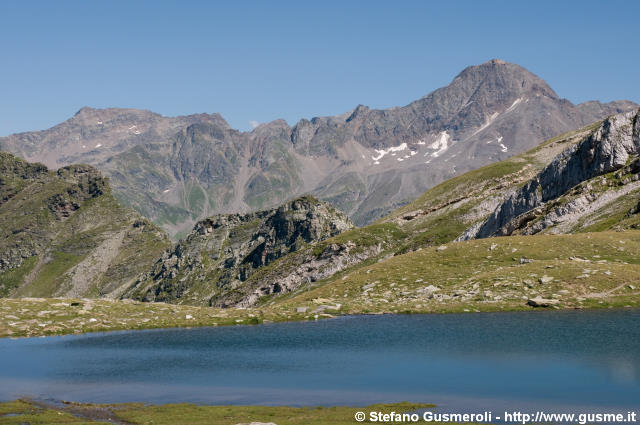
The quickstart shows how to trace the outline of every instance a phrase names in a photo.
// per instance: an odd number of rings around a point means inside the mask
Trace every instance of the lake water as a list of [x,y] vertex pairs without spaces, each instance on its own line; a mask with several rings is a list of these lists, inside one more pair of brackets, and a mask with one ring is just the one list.
[[615,410],[640,408],[640,310],[588,311],[346,317],[315,322],[211,328],[158,330],[104,333],[75,336],[0,340],[0,400],[9,400],[24,396],[85,402],[189,402],[214,404],[329,405],[362,405],[376,402],[411,401],[433,402],[448,410],[460,411],[538,408],[545,409]]

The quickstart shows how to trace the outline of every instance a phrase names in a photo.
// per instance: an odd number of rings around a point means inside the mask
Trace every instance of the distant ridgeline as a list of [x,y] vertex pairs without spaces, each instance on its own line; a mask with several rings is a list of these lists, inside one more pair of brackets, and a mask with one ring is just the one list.
[[0,138],[0,150],[11,152],[29,161],[41,162],[52,168],[78,163],[91,164],[109,177],[117,198],[163,228],[175,238],[187,235],[198,221],[215,214],[247,212],[273,208],[298,196],[309,193],[343,211],[359,226],[369,224],[418,197],[428,189],[457,175],[529,150],[541,141],[592,123],[613,114],[637,109],[638,105],[628,101],[588,102],[576,105],[560,97],[541,79],[518,65],[493,60],[483,64],[466,68],[447,85],[403,107],[377,110],[360,105],[341,115],[301,120],[291,128],[283,119],[262,124],[249,133],[233,130],[219,114],[201,114],[178,117],[166,117],[147,111],[131,109],[99,109],[83,108],[72,118],[47,130],[17,134]]

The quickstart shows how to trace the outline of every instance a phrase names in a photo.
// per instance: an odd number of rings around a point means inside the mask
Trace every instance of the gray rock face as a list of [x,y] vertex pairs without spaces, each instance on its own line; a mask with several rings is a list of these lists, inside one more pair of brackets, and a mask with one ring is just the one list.
[[197,114],[179,117],[164,117],[150,111],[120,108],[98,109],[83,107],[70,119],[47,130],[21,133],[0,138],[0,148],[14,153],[30,161],[42,163],[53,169],[76,163],[98,164],[115,154],[120,153],[134,146],[166,140],[191,124],[202,123],[229,127],[219,114]]
[[215,304],[224,293],[242,291],[243,282],[250,278],[258,269],[269,265],[276,260],[310,243],[323,240],[354,227],[349,219],[331,206],[309,196],[294,200],[276,209],[244,214],[219,215],[199,221],[189,236],[171,249],[156,263],[151,271],[143,276],[124,296],[149,301],[164,301],[195,304]]
[[285,269],[267,270],[258,276],[248,281],[235,292],[222,295],[213,304],[218,307],[249,307],[255,305],[265,296],[291,292],[306,284],[327,278],[338,272],[375,256],[381,252],[381,246],[372,246],[365,249],[356,249],[356,245],[351,241],[341,244],[330,244],[317,256],[311,252],[307,252],[288,258],[289,262],[284,273]]
[[377,110],[361,105],[341,115],[303,119],[291,128],[283,119],[260,125],[250,133],[233,130],[219,114],[166,118],[151,112],[128,109],[82,109],[71,119],[48,130],[14,135],[0,139],[0,148],[56,168],[78,162],[93,164],[109,176],[119,199],[162,226],[173,235],[185,235],[198,220],[215,214],[248,212],[271,208],[304,193],[311,193],[345,211],[358,226],[371,222],[448,178],[527,150],[546,139],[588,124],[612,114],[639,107],[627,100],[609,103],[591,102],[575,105],[561,98],[541,79],[518,65],[493,60],[483,64],[466,68],[449,84],[406,106]]
[[[628,165],[631,159],[640,153],[640,142],[639,111],[633,111],[616,115],[606,119],[592,135],[560,154],[534,178],[508,199],[478,228],[476,233],[471,233],[466,236],[482,238],[491,236],[508,235],[542,213],[540,207],[546,203],[560,197],[579,184],[595,177],[619,170]],[[563,210],[554,212],[557,215],[570,213],[572,208],[580,208],[596,199],[591,193],[565,206]],[[630,173],[634,166],[630,165]]]

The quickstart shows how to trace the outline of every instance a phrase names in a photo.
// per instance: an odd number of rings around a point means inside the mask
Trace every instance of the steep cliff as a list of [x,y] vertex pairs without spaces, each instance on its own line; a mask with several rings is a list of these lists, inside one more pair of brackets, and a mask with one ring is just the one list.
[[640,128],[639,111],[617,114],[605,120],[593,134],[561,153],[537,175],[501,204],[489,218],[476,229],[472,229],[466,232],[464,238],[499,236],[520,233],[532,234],[565,222],[564,226],[557,229],[558,233],[579,225],[579,221],[613,203],[617,203],[618,198],[629,195],[637,197],[637,191],[640,187],[640,163],[637,158],[640,151]]

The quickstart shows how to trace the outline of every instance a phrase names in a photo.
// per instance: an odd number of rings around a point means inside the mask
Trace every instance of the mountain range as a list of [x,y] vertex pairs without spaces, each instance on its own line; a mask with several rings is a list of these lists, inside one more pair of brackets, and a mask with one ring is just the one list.
[[219,114],[202,114],[171,118],[143,110],[82,108],[70,119],[47,130],[16,134],[0,138],[0,150],[11,152],[29,161],[43,163],[53,169],[79,163],[91,164],[109,177],[115,195],[123,204],[130,206],[162,227],[175,237],[186,235],[198,220],[220,213],[244,213],[272,208],[306,193],[327,201],[348,215],[356,225],[369,224],[447,179],[533,148],[541,141],[615,114],[633,110],[639,106],[629,101],[572,103],[559,97],[543,80],[520,66],[497,60],[466,68],[449,84],[405,106],[379,110],[360,105],[341,115],[301,120],[291,128],[283,119],[262,124],[249,133],[233,130]]
[[[493,303],[518,307],[518,300],[542,297],[547,305],[556,305],[563,294],[575,304],[586,298],[600,299],[633,291],[640,272],[637,260],[625,245],[627,241],[635,243],[640,222],[640,110],[615,115],[586,127],[548,140],[531,150],[451,179],[429,190],[417,199],[370,225],[349,230],[347,225],[339,226],[344,230],[333,237],[309,238],[282,255],[272,256],[269,262],[246,261],[265,251],[259,243],[249,256],[241,250],[220,250],[226,246],[249,246],[265,232],[264,224],[256,223],[243,234],[238,234],[235,223],[210,232],[203,232],[204,221],[188,237],[156,263],[153,270],[123,296],[142,300],[225,307],[257,307],[282,308],[283,315],[297,305],[321,304],[333,309],[337,305],[362,312],[365,305],[376,306],[371,311],[387,311],[393,303],[412,310],[411,301],[418,297],[431,306],[476,301],[485,308]],[[309,225],[310,216],[287,224],[293,229],[283,235],[295,234]],[[316,212],[323,222],[345,221],[324,207]],[[231,265],[253,262],[251,273],[238,273],[238,267],[221,266],[221,259]],[[225,244],[219,236],[232,233],[236,235]],[[252,221],[249,214],[245,220],[231,215],[232,221]],[[279,226],[271,223],[268,227],[272,235]],[[540,280],[544,287],[533,285],[532,277]],[[607,231],[627,232],[619,237]],[[597,291],[598,287],[607,288],[607,293]],[[215,223],[231,218],[217,217]],[[544,239],[549,234],[563,236]],[[219,277],[230,271],[234,276]],[[515,235],[530,235],[518,240]]]
[[[198,221],[186,238],[173,244],[163,230],[116,200],[109,180],[90,164],[69,165],[53,170],[40,163],[30,163],[6,152],[0,154],[0,297],[71,297],[120,299],[129,304],[141,301],[216,307],[250,308],[255,323],[265,314],[276,320],[374,312],[417,312],[537,308],[553,306],[578,307],[597,305],[624,306],[638,303],[640,272],[638,233],[640,226],[640,109],[636,108],[543,141],[525,152],[448,179],[367,226],[355,227],[347,215],[327,202],[307,194],[272,208],[253,212],[216,214]],[[380,159],[402,151],[395,149],[384,154]]]

